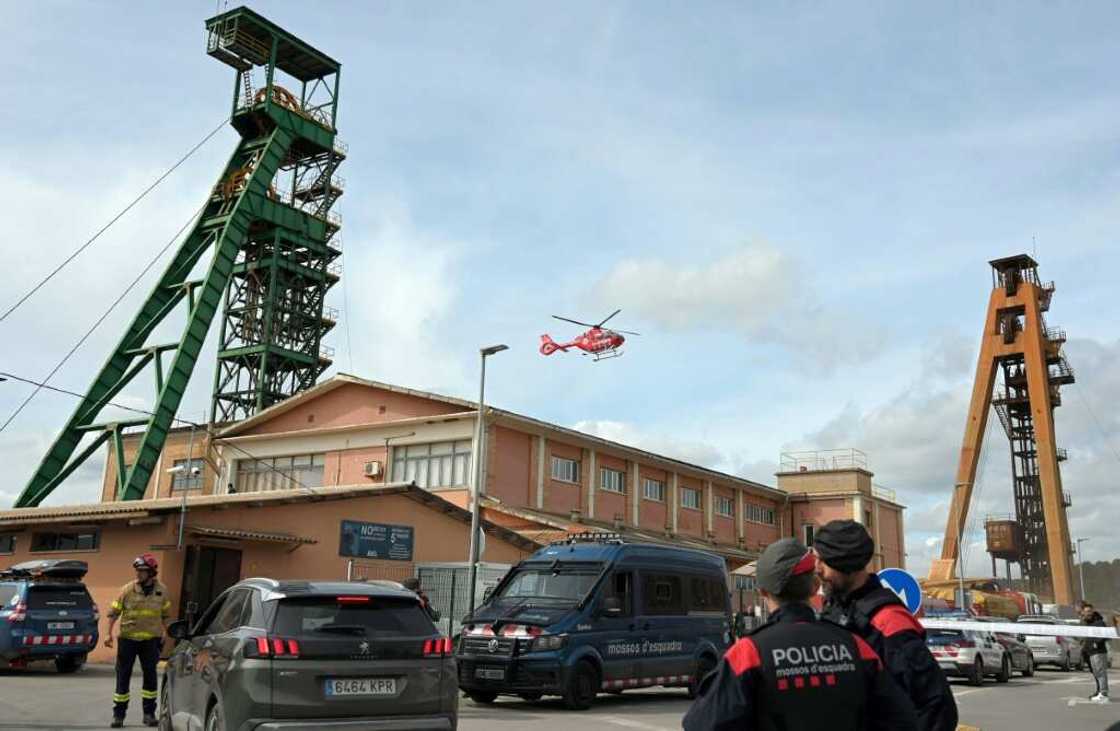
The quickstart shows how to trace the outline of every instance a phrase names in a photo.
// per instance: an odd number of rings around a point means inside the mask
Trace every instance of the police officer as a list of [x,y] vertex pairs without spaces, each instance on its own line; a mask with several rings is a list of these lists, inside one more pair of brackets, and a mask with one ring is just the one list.
[[819,620],[808,601],[818,592],[814,553],[794,538],[786,538],[769,545],[758,561],[756,574],[758,586],[771,614],[767,622],[731,646],[717,669],[701,682],[697,699],[682,720],[685,731],[708,731],[801,729],[910,731],[917,728],[914,709],[883,670],[879,658],[866,642],[835,624]]
[[833,520],[816,532],[814,547],[818,557],[817,570],[827,596],[822,616],[844,626],[866,640],[882,659],[888,672],[914,705],[922,731],[952,731],[957,728],[958,716],[955,701],[946,678],[927,648],[924,629],[895,594],[888,588],[882,586],[877,576],[866,569],[874,553],[874,542],[864,526],[852,520]]
[[113,628],[119,619],[120,627],[116,666],[116,686],[113,698],[113,718],[110,727],[122,728],[130,698],[130,681],[135,661],[139,657],[143,677],[141,694],[144,726],[156,726],[157,690],[157,670],[163,635],[170,617],[171,604],[166,587],[156,579],[159,564],[151,553],[144,553],[133,561],[137,579],[123,586],[120,593],[111,605],[108,615],[108,628],[104,644],[108,648],[114,647]]

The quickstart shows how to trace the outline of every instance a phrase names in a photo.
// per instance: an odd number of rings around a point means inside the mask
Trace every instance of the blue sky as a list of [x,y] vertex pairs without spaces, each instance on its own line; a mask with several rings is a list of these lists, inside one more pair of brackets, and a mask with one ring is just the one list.
[[[472,397],[478,345],[504,341],[513,347],[493,360],[489,389],[502,406],[769,481],[782,449],[857,447],[867,452],[878,479],[908,504],[910,562],[921,570],[929,561],[951,487],[989,281],[988,259],[1035,250],[1045,277],[1059,283],[1050,321],[1071,334],[1067,350],[1080,380],[1058,413],[1059,439],[1072,451],[1064,482],[1074,497],[1073,528],[1091,559],[1120,555],[1110,518],[1120,511],[1115,485],[1120,440],[1116,273],[1120,268],[1114,228],[1120,209],[1120,102],[1115,75],[1120,14],[1111,4],[960,4],[923,8],[890,4],[815,3],[767,8],[736,3],[259,3],[252,6],[343,62],[340,133],[350,146],[343,200],[346,282],[330,295],[347,323],[330,336],[340,371]],[[136,5],[45,2],[12,6],[8,55],[0,189],[9,208],[0,291],[12,300],[116,212],[227,114],[233,71],[205,56],[203,24],[214,2]],[[2,369],[41,377],[199,204],[236,140],[232,129],[222,132],[0,329],[13,348],[0,356]],[[12,467],[0,501],[11,502],[73,404],[64,397],[44,395],[0,436],[0,452]],[[536,353],[540,333],[573,334],[549,314],[596,320],[618,307],[618,326],[641,332],[621,359],[605,363]],[[83,391],[154,277],[126,300],[52,382]],[[985,484],[977,513],[1009,510],[1006,446],[995,430],[985,457]],[[213,358],[203,356],[184,409],[195,419],[206,409]],[[59,500],[89,499],[93,467],[60,492]],[[27,395],[23,386],[1,384],[0,416]],[[146,380],[128,393],[138,406],[151,400]]]

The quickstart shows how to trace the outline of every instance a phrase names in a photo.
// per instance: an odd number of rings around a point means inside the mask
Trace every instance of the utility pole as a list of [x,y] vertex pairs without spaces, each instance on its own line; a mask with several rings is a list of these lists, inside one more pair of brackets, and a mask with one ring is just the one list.
[[475,605],[477,574],[480,550],[480,502],[483,491],[482,480],[482,466],[484,454],[483,442],[485,431],[484,423],[485,397],[486,357],[508,349],[508,345],[500,344],[480,349],[481,370],[480,379],[480,389],[473,453],[471,496],[471,522],[468,583],[468,612],[473,612]]
[[1081,543],[1088,541],[1088,538],[1078,538],[1076,541],[1076,545],[1080,585],[1080,593],[1082,602],[1086,600],[1085,587],[1084,582],[1083,561],[1081,551]]

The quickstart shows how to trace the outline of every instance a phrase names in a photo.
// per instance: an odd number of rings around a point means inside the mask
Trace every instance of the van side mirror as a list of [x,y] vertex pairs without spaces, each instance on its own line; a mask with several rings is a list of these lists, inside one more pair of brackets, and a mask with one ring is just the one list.
[[622,615],[622,604],[620,598],[611,596],[604,599],[600,607],[600,615],[608,617],[617,617]]
[[186,640],[190,638],[189,625],[186,620],[179,620],[169,624],[167,632],[170,637],[178,641]]

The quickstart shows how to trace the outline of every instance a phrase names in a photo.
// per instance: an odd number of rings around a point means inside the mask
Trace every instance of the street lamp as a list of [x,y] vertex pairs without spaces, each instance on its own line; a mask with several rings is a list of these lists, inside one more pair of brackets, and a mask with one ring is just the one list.
[[475,607],[476,586],[480,547],[480,499],[483,492],[482,485],[482,465],[484,452],[483,447],[484,429],[486,358],[497,353],[508,349],[507,345],[499,344],[480,349],[481,372],[480,379],[480,391],[474,443],[471,488],[471,522],[468,584],[469,588],[468,599],[468,609],[472,614]]
[[1083,562],[1081,552],[1081,543],[1088,541],[1088,538],[1078,538],[1076,541],[1076,546],[1079,570],[1081,597],[1082,601],[1086,600],[1084,581]]

